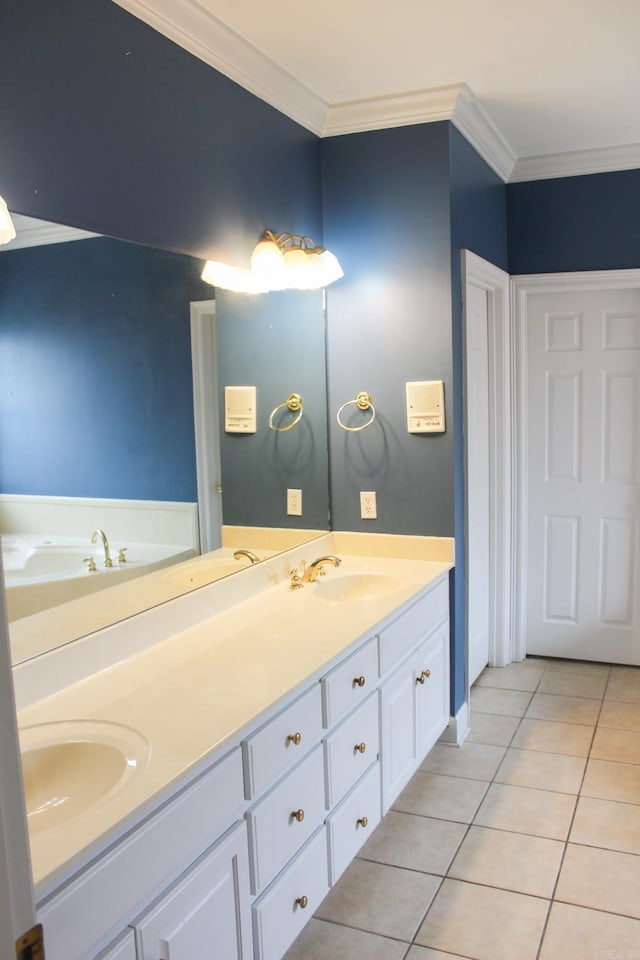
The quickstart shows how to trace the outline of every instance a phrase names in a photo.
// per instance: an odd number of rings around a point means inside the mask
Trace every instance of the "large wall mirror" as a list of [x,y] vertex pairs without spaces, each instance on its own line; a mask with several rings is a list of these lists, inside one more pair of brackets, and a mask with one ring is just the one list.
[[[214,290],[200,280],[202,260],[99,236],[66,239],[18,216],[18,242],[27,230],[34,239],[0,251],[0,525],[5,498],[67,498],[71,501],[196,504],[198,500],[191,338],[192,304],[213,303]],[[329,527],[324,299],[321,291],[291,291],[251,297],[217,291],[211,314],[214,354],[210,359],[216,387],[222,522],[227,526],[289,531],[264,556]],[[25,618],[18,615],[10,625],[10,636],[37,617],[42,651],[199,586],[217,576],[212,566],[211,578],[166,577],[161,570],[138,579],[154,589],[136,588],[133,580],[73,602],[73,617],[62,617],[60,604]],[[224,428],[224,387],[256,386],[256,433],[227,432]],[[282,407],[270,425],[270,415],[292,392],[302,396],[303,414],[293,428],[284,430],[297,415]],[[287,514],[287,488],[303,489],[303,516]],[[93,513],[86,529],[87,556],[93,527],[109,532],[109,520]],[[16,548],[19,530],[3,533],[3,549]],[[33,577],[45,586],[49,575],[41,559]],[[47,628],[56,619],[68,623],[65,633]],[[183,564],[188,553],[176,553],[174,560]],[[217,531],[210,531],[212,544],[220,543]],[[111,545],[116,560],[121,537]],[[125,614],[117,600],[128,596]],[[35,654],[21,652],[15,662]]]

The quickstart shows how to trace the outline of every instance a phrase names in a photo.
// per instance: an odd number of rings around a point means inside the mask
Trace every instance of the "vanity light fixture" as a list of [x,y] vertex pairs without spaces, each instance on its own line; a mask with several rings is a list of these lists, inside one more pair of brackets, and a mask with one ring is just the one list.
[[16,237],[16,230],[7,207],[7,205],[3,198],[0,195],[0,244],[8,243]]
[[268,229],[254,249],[249,270],[235,267],[216,261],[207,261],[201,275],[203,280],[221,288],[244,293],[261,293],[270,291],[290,289],[318,289],[327,286],[344,275],[336,256],[309,237],[289,233],[275,234]]

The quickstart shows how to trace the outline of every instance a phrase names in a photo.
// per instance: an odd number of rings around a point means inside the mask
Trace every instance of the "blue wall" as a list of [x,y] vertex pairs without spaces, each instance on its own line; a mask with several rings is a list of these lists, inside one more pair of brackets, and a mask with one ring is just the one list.
[[506,194],[503,182],[451,124],[449,130],[450,154],[451,267],[454,435],[454,474],[456,565],[452,575],[454,586],[451,605],[452,613],[452,633],[455,639],[452,651],[452,713],[456,713],[464,701],[466,693],[465,606],[465,555],[464,405],[463,400],[464,375],[463,354],[464,341],[461,275],[461,250],[468,249],[506,271],[507,265]]
[[509,184],[507,190],[509,253],[509,272],[514,274],[634,268],[640,267],[640,169],[592,175]]
[[211,286],[200,282],[201,260],[103,237],[2,252],[0,261],[0,492],[39,495],[197,501],[193,415],[189,301],[211,299]]
[[[448,185],[448,123],[442,122],[332,138],[323,141],[324,241],[339,257],[346,276],[327,289],[331,504],[332,525],[335,529],[450,536],[454,535],[451,361],[450,239]],[[405,381],[444,379],[447,430],[444,434],[409,435],[406,426]],[[334,417],[339,407],[363,389],[371,393],[377,416],[374,424],[360,433],[347,433],[339,428]],[[360,490],[376,490],[378,520],[360,520],[359,497]]]
[[244,264],[263,229],[287,230],[319,237],[321,224],[319,139],[108,0],[3,0],[0,9],[0,125],[3,135],[0,165],[0,189],[12,211],[198,256]]
[[[325,327],[322,291],[287,291],[252,297],[216,291],[216,337],[219,375],[220,411],[224,410],[224,385],[254,385],[257,389],[257,432],[245,435],[221,432],[221,449],[224,523],[229,524],[325,529],[329,528],[329,510],[325,350]],[[269,428],[269,414],[293,392],[300,394],[304,403],[301,420],[290,430],[278,432]],[[286,512],[286,488],[303,489],[302,517],[288,516]],[[285,426],[292,421],[293,415],[282,410],[275,419],[276,425]]]

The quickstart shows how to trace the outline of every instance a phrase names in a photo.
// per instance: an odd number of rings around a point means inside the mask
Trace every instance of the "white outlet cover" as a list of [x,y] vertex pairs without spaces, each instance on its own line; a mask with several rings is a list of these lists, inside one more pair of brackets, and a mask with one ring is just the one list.
[[375,491],[360,491],[361,519],[377,519],[377,510],[376,495]]

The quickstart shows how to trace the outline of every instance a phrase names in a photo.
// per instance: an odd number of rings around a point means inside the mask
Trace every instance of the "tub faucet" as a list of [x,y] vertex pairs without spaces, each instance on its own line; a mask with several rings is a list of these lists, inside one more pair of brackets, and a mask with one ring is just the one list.
[[318,576],[324,576],[325,572],[323,568],[325,564],[330,564],[337,568],[341,563],[341,559],[333,555],[327,555],[318,558],[309,565],[302,577],[302,581],[306,583],[311,583],[315,581]]
[[104,551],[104,567],[112,567],[113,563],[110,556],[109,543],[106,535],[103,530],[98,528],[92,533],[91,541],[94,545],[98,537],[101,539]]
[[259,557],[253,552],[249,550],[245,549],[239,549],[234,551],[233,556],[236,559],[240,559],[242,556],[250,560],[251,564],[259,563]]

